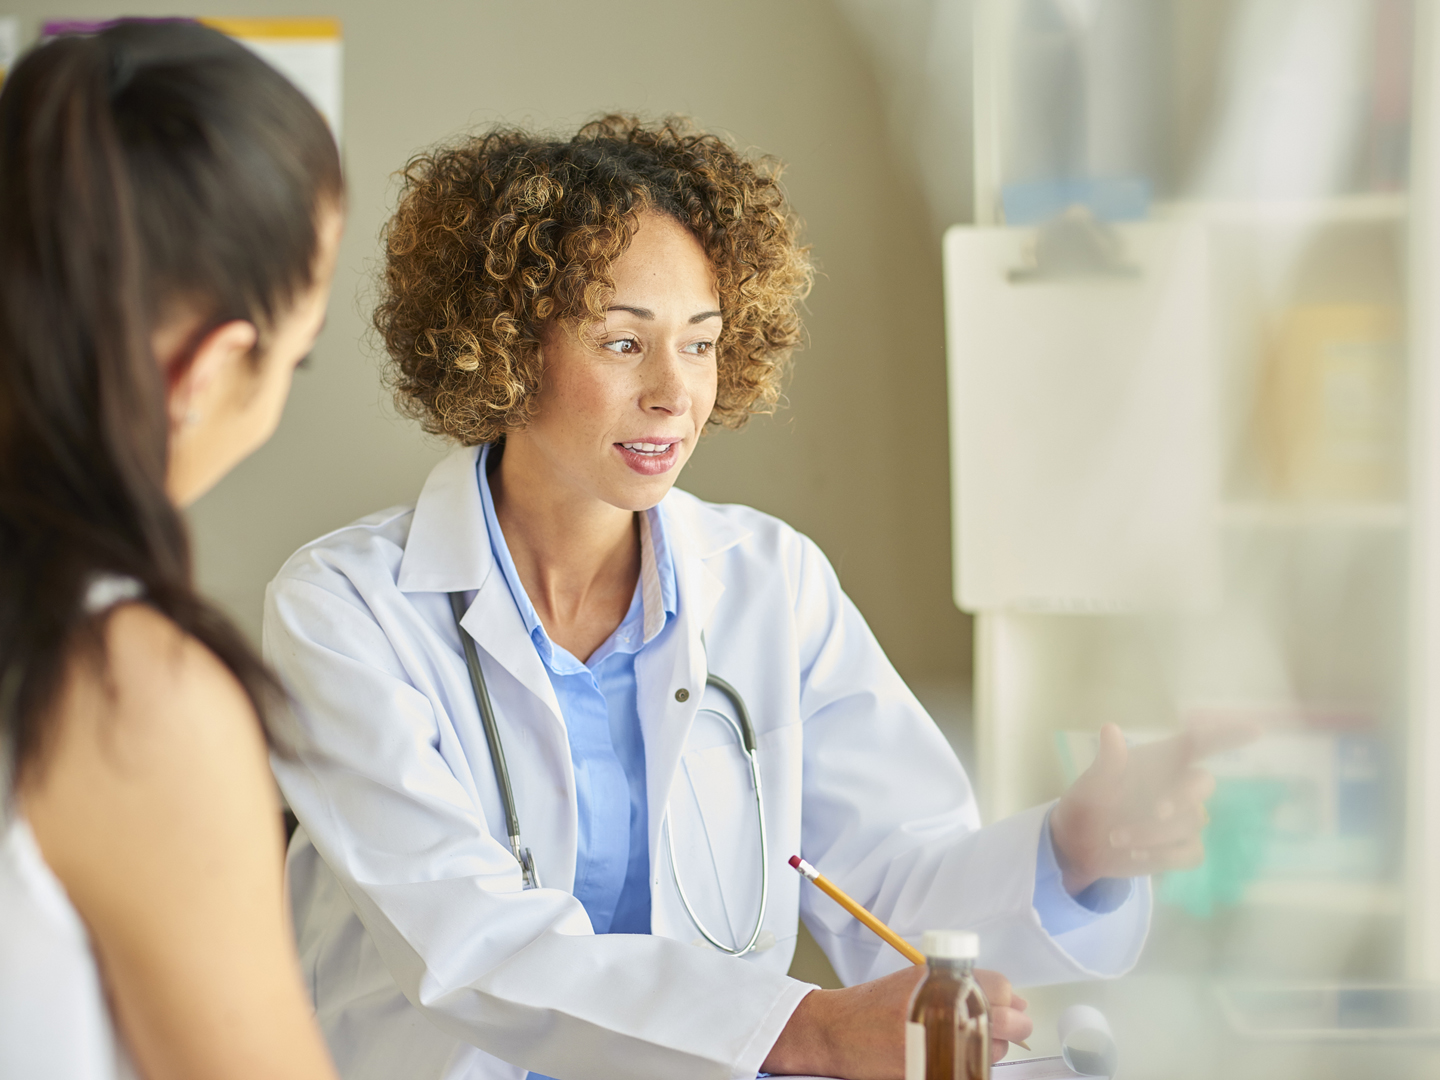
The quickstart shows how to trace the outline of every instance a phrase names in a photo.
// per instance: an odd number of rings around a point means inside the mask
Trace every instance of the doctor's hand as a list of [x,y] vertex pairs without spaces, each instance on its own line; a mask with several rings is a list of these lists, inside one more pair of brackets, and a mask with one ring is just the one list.
[[[813,991],[802,1000],[762,1066],[765,1072],[780,1074],[813,1074],[856,1080],[900,1080],[904,1075],[904,1033],[911,993],[926,972],[924,966],[915,966],[847,989]],[[1026,1013],[1027,1001],[1013,992],[1007,979],[996,971],[978,970],[974,973],[991,1007],[992,1062],[1004,1057],[1011,1041],[1027,1039],[1034,1026]]]
[[1251,741],[1258,732],[1250,723],[1209,724],[1161,741],[1128,747],[1119,727],[1109,723],[1100,730],[1097,759],[1064,794],[1050,815],[1051,834],[1065,889],[1073,897],[1100,878],[1127,878],[1198,865],[1205,855],[1200,835],[1208,819],[1203,803],[1215,789],[1214,777],[1197,763],[1212,753]]

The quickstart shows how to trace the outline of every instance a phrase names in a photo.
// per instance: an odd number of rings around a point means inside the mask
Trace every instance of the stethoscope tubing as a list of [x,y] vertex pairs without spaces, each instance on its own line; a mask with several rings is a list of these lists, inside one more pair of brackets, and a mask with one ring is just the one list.
[[[679,876],[667,804],[662,820],[672,878],[685,911],[706,942],[722,952],[739,957],[755,951],[762,932],[768,904],[770,871],[764,801],[755,730],[743,697],[729,682],[709,673],[705,682],[726,696],[737,714],[735,719],[716,709],[700,710],[719,716],[734,732],[748,761],[755,796],[760,834],[761,866],[762,870],[759,908],[754,929],[743,948],[725,944],[709,931],[692,907]],[[463,593],[451,592],[449,598],[457,632],[460,638],[473,693],[479,709],[506,821],[506,826],[512,852],[520,865],[525,889],[541,887],[531,851],[522,845],[518,813],[496,718],[473,639],[460,622],[467,611]]]
[[759,908],[752,934],[744,946],[725,945],[709,930],[692,907],[679,875],[670,825],[668,804],[662,820],[671,874],[683,907],[704,940],[720,951],[738,957],[755,951],[763,929],[768,903],[770,868],[762,783],[753,729],[743,699],[731,685],[717,676],[709,675],[706,685],[714,686],[728,697],[740,717],[740,722],[714,709],[700,710],[720,717],[732,728],[743,748],[749,764],[755,795],[760,834],[761,866],[762,870]]
[[479,709],[506,820],[507,832],[513,854],[521,866],[525,888],[540,888],[538,873],[529,850],[522,846],[518,812],[497,722],[473,639],[460,623],[467,608],[460,592],[451,592],[449,598],[457,630],[461,640],[473,693]]

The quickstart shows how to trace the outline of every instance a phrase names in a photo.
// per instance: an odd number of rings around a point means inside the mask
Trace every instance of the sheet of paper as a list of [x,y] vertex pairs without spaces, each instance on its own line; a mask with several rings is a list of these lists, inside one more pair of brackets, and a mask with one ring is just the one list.
[[[1006,1061],[992,1066],[992,1076],[997,1080],[1073,1080],[1081,1075],[1070,1069],[1059,1056]],[[788,1080],[830,1080],[830,1078],[814,1076],[789,1077]]]

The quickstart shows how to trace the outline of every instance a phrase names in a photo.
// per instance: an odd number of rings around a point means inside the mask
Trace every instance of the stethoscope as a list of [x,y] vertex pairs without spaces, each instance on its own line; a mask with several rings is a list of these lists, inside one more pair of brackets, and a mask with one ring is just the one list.
[[[693,909],[679,875],[670,828],[668,803],[661,821],[672,876],[681,902],[688,916],[706,942],[718,950],[739,957],[757,950],[768,904],[769,864],[764,805],[755,731],[743,698],[733,686],[716,675],[707,674],[706,684],[718,690],[728,698],[736,714],[734,718],[716,709],[699,709],[722,719],[736,736],[748,762],[754,791],[759,828],[761,869],[760,903],[753,930],[744,946],[726,945],[708,929]],[[506,828],[512,853],[519,864],[526,889],[541,888],[540,880],[530,849],[522,844],[518,815],[499,730],[474,641],[461,624],[466,608],[463,593],[449,593],[452,611],[463,649],[474,696],[479,709],[506,821]]]

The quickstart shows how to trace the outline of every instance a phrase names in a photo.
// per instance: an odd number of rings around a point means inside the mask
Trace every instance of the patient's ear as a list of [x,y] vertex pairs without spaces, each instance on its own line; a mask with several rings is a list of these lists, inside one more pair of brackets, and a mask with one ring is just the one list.
[[206,332],[199,342],[187,348],[185,344],[172,345],[168,356],[162,351],[163,345],[157,341],[157,358],[166,374],[168,412],[171,430],[194,425],[209,416],[225,403],[243,382],[253,377],[253,353],[258,341],[258,332],[254,324],[246,320],[230,320]]

